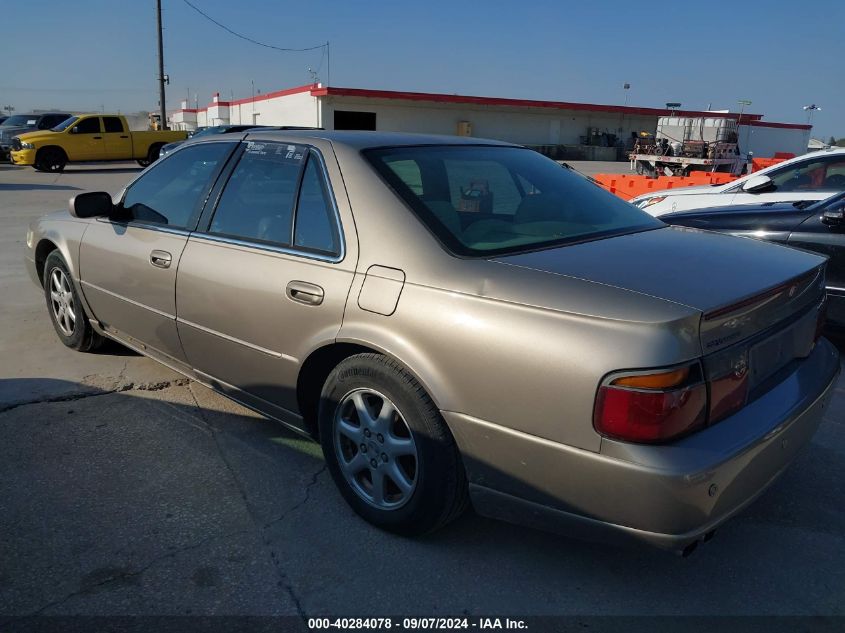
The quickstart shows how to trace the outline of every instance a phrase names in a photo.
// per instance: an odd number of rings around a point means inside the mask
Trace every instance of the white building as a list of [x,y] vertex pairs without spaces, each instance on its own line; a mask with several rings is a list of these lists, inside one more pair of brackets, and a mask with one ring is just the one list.
[[[190,109],[186,101],[169,119],[172,128],[190,130],[205,126],[229,124],[282,125],[318,127],[328,129],[351,129],[432,133],[496,139],[543,148],[545,152],[562,157],[614,160],[617,156],[617,145],[625,145],[633,133],[655,130],[658,117],[665,115],[739,118],[739,114],[689,111],[670,111],[659,108],[468,96],[449,94],[406,92],[330,87],[314,84],[228,101],[221,100],[218,92],[206,108]],[[761,115],[744,113],[741,118],[739,135],[742,149],[758,156],[770,156],[777,152],[805,153],[811,126],[764,122]]]

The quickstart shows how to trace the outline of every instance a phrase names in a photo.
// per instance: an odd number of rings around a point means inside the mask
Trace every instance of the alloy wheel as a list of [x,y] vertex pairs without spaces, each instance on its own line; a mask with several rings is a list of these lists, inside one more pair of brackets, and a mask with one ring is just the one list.
[[56,323],[63,335],[69,337],[73,335],[76,323],[76,309],[73,295],[69,279],[65,272],[59,268],[55,268],[51,273],[50,282],[50,294],[51,306]]
[[411,431],[397,407],[386,396],[372,389],[355,389],[342,398],[336,410],[334,420],[334,445],[341,471],[356,494],[369,504],[383,510],[395,510],[409,501],[413,494],[418,480],[418,453]]

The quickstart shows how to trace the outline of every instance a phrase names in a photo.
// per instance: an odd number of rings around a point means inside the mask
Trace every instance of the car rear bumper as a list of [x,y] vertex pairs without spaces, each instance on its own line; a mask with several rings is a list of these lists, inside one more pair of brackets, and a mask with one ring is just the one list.
[[816,431],[829,401],[840,368],[837,350],[823,338],[812,353],[773,389],[730,418],[675,443],[664,445],[634,445],[604,440],[601,453],[577,449],[459,414],[443,412],[462,451],[474,506],[480,514],[591,540],[638,541],[677,551],[706,538],[716,527],[748,505],[783,472]]

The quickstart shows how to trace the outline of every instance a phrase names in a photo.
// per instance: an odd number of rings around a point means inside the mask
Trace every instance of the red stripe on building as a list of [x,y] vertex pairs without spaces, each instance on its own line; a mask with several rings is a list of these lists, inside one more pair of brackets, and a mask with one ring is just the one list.
[[[335,96],[371,98],[457,104],[508,107],[528,107],[580,111],[603,112],[607,113],[652,116],[688,116],[738,119],[739,114],[682,110],[671,110],[660,108],[653,108],[584,103],[532,100],[429,93],[326,87],[311,90],[312,96]],[[743,120],[759,120],[764,115],[743,113]]]

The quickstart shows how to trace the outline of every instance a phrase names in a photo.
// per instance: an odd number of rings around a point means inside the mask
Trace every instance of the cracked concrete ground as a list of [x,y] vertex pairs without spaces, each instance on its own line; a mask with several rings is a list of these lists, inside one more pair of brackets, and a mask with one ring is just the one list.
[[468,515],[431,537],[411,541],[380,532],[357,519],[337,494],[317,446],[140,356],[112,345],[99,354],[78,354],[63,347],[53,333],[41,296],[25,275],[21,260],[26,223],[40,213],[58,208],[78,189],[116,190],[135,173],[131,168],[72,168],[58,177],[0,165],[0,618],[18,615],[226,614],[353,615],[404,614],[845,614],[845,380],[841,380],[828,416],[812,443],[783,478],[752,507],[721,529],[715,539],[686,561],[652,550],[614,549],[520,529]]

